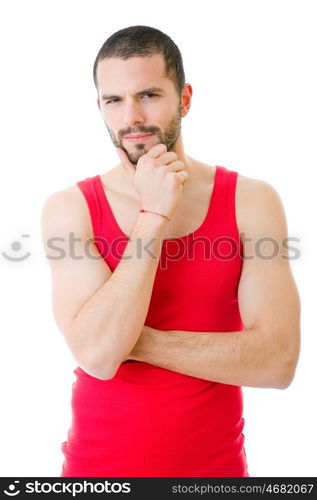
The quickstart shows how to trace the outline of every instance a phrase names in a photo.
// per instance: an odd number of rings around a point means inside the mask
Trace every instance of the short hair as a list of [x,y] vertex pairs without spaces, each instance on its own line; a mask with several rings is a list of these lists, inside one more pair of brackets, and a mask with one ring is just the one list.
[[162,54],[165,62],[165,76],[171,79],[180,97],[185,81],[185,77],[182,56],[178,47],[170,37],[161,31],[152,27],[140,25],[135,25],[119,30],[110,36],[101,47],[95,60],[93,68],[93,77],[96,88],[98,88],[97,75],[97,69],[99,62],[107,58],[118,57],[126,60],[132,57],[142,57],[151,56],[157,54]]

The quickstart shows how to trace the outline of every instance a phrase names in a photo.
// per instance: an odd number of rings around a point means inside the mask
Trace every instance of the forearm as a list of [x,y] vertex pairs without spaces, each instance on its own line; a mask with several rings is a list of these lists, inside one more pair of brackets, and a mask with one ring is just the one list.
[[162,245],[162,237],[166,223],[165,219],[159,217],[153,214],[143,214],[139,217],[130,237],[121,259],[111,276],[82,307],[73,322],[72,327],[72,338],[88,361],[87,365],[92,367],[91,372],[95,373],[97,378],[109,378],[120,361],[134,346],[142,330],[148,310]]
[[256,387],[271,387],[282,388],[284,384],[284,376],[282,359],[280,363],[274,351],[274,346],[269,347],[268,339],[265,332],[261,330],[251,330],[228,332],[210,332],[162,331],[145,326],[137,342],[129,355],[130,359],[146,362],[150,364],[187,375],[215,382],[233,385]]

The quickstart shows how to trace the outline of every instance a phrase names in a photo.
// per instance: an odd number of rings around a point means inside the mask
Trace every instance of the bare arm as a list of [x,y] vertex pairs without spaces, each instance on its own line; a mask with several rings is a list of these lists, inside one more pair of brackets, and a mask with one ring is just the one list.
[[[146,214],[138,217],[122,257],[115,270],[110,277],[82,307],[72,322],[71,336],[78,344],[82,344],[86,353],[91,352],[97,372],[101,378],[111,378],[118,360],[128,353],[136,342],[139,336],[147,314],[160,255],[163,233],[166,221],[153,214]],[[105,373],[102,371],[106,367]]]
[[[239,284],[238,295],[241,317],[246,331],[226,332],[206,332],[160,331],[145,326],[129,357],[141,361],[188,375],[216,382],[255,387],[267,387],[284,388],[289,385],[294,375],[299,354],[300,344],[300,301],[287,257],[288,253],[283,242],[287,235],[286,221],[282,205],[278,195],[272,187],[259,181],[254,192],[250,197],[251,217],[244,217],[248,221],[246,231],[250,240],[244,244],[244,255],[251,258],[243,261],[243,267]],[[279,250],[273,259],[266,259],[273,251],[269,238],[273,238],[278,246]],[[261,238],[266,238],[262,245],[256,249],[256,242]]]
[[[112,377],[120,360],[130,352],[140,334],[147,314],[161,250],[167,219],[149,212],[137,214],[136,221],[123,254],[113,274],[99,253],[98,249],[89,236],[92,232],[90,216],[86,202],[81,192],[77,190],[54,193],[45,203],[42,212],[42,237],[52,271],[53,305],[54,316],[75,358],[85,371],[98,378],[105,379]],[[175,152],[168,152],[165,144],[157,144],[139,159],[137,167],[131,164],[125,152],[119,149],[121,163],[137,189],[142,207],[167,214],[171,217],[181,199],[182,187],[188,175],[184,168],[183,162],[179,161]],[[58,249],[60,253],[56,256],[56,248],[50,243],[53,238],[58,238]],[[72,233],[77,239],[72,238],[73,249],[70,244]],[[109,248],[113,249],[114,240]]]
[[[75,358],[86,372],[100,379],[111,378],[118,359],[130,351],[139,336],[147,314],[162,243],[161,239],[167,220],[149,213],[139,215],[122,257],[113,273],[108,266],[93,243],[88,246],[88,239],[83,227],[82,212],[80,197],[81,193],[58,192],[49,197],[42,210],[42,229],[43,241],[51,268],[53,293],[53,309],[56,322],[65,336],[66,341]],[[58,242],[58,248],[64,252],[63,257],[57,258],[56,245],[54,250],[48,240],[56,237],[61,238]],[[77,239],[73,252],[68,251],[71,231]],[[148,251],[144,250],[148,244]],[[153,242],[149,245],[151,238]]]

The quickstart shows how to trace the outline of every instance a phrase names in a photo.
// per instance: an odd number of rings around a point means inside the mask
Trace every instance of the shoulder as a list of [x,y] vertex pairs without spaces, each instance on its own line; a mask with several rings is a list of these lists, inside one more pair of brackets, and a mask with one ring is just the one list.
[[73,231],[79,232],[89,238],[92,234],[92,230],[89,209],[85,199],[79,187],[75,184],[64,189],[59,190],[52,193],[46,198],[42,206],[41,217],[42,232],[49,232],[53,231],[57,234],[60,230],[61,234],[64,229],[75,230]]
[[279,233],[281,235],[287,233],[287,226],[285,213],[282,201],[280,195],[275,187],[265,180],[248,177],[238,174],[237,178],[236,193],[236,214],[238,227],[240,232],[252,232],[252,234],[264,232],[267,234],[271,233],[275,235]]
[[[47,197],[43,205],[41,217],[42,221],[42,226],[51,225],[57,228],[61,227],[74,227],[88,238],[93,237],[93,230],[89,208],[86,200],[79,186],[76,183],[61,190],[54,192]],[[114,167],[105,173],[100,175],[100,177],[103,187],[112,190],[120,189],[119,167]]]
[[252,195],[260,193],[264,195],[275,195],[279,196],[276,189],[268,182],[264,180],[245,176],[239,173],[238,172],[237,179],[237,191],[246,195]]

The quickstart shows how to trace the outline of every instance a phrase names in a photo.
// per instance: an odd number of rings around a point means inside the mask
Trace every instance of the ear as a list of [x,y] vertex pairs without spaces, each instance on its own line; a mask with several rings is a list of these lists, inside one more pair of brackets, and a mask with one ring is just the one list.
[[192,86],[190,84],[186,83],[183,88],[182,92],[181,101],[181,116],[184,117],[186,116],[190,109],[191,104],[191,100],[193,92]]

